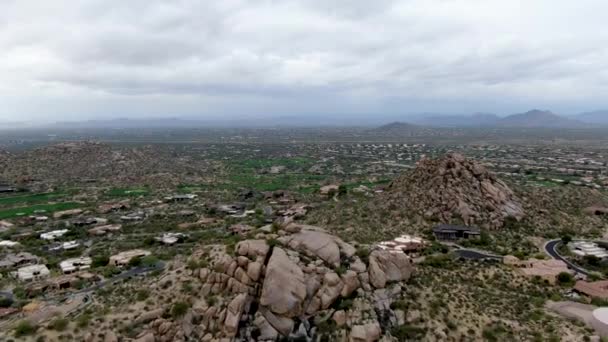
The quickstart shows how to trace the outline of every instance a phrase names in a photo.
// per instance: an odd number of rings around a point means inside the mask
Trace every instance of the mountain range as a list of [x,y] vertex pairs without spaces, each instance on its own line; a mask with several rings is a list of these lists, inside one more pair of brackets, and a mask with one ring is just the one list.
[[514,114],[503,117],[497,115],[484,113],[478,113],[468,116],[462,115],[432,116],[418,117],[411,121],[413,124],[426,126],[443,127],[500,127],[523,128],[590,128],[597,124],[608,125],[608,111],[600,111],[585,113],[573,116],[562,116],[547,110],[542,110],[534,109],[523,113]]

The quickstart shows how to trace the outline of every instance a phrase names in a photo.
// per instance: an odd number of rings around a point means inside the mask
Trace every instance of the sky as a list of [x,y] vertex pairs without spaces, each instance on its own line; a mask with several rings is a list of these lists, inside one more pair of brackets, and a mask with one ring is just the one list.
[[78,0],[3,0],[0,15],[0,121],[7,122],[169,117],[192,118],[271,118],[277,116],[334,116],[348,121],[350,117],[389,114],[490,112],[503,115],[540,107],[567,114],[608,108],[608,0],[373,0],[286,0],[266,1],[134,0],[124,1]]

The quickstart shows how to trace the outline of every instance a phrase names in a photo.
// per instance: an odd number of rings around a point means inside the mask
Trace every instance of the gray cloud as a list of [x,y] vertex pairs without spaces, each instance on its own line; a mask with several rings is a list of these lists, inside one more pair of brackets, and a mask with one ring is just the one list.
[[583,0],[575,3],[549,0],[530,1],[424,0],[394,1],[339,0],[333,1],[312,0],[260,1],[229,0],[212,2],[139,0],[109,3],[101,0],[79,1],[57,1],[4,0],[0,20],[0,94],[0,120],[60,118],[165,115],[261,115],[311,112],[356,113],[443,111],[453,112],[490,111],[502,113],[534,107],[553,108],[558,111],[574,111],[608,107],[608,28],[604,18],[608,3],[602,0]]

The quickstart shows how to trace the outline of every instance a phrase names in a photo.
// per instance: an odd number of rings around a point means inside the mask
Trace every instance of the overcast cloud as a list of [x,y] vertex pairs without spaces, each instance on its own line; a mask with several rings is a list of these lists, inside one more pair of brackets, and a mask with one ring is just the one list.
[[165,117],[286,116],[306,113],[338,115],[429,112],[460,113],[482,111],[503,114],[539,107],[565,113],[608,108],[608,0],[393,0],[212,1],[186,0],[73,1],[3,0],[0,15],[0,121],[51,120],[127,117]]

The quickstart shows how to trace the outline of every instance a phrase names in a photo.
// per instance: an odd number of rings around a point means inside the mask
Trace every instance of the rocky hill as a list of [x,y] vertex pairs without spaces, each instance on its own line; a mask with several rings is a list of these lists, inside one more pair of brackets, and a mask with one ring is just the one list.
[[[260,230],[254,239],[241,241],[229,250],[225,245],[210,245],[194,252],[189,258],[189,265],[203,265],[198,267],[175,264],[160,280],[153,280],[148,288],[159,297],[186,304],[188,309],[180,315],[168,314],[173,306],[162,300],[145,311],[123,307],[113,321],[108,320],[95,328],[99,336],[105,335],[105,341],[116,341],[117,321],[135,322],[135,327],[130,333],[138,337],[137,341],[349,341],[373,342],[385,337],[389,340],[392,329],[404,323],[405,310],[392,304],[402,299],[405,283],[412,275],[415,268],[406,254],[378,250],[362,254],[353,246],[317,227],[289,223],[278,228],[277,235],[270,230]],[[188,282],[190,289],[186,294],[180,287]],[[97,341],[92,333],[84,341]]]
[[26,185],[34,183],[61,184],[70,184],[86,182],[110,183],[114,186],[119,186],[133,184],[149,184],[160,185],[179,182],[183,175],[202,176],[206,166],[204,162],[196,162],[182,158],[160,148],[146,147],[129,148],[125,147],[116,147],[106,144],[94,142],[67,142],[12,154],[0,154],[0,165],[4,166],[0,171],[0,177],[15,183]]
[[524,217],[522,205],[509,187],[481,164],[454,153],[439,159],[422,159],[414,170],[399,177],[391,183],[388,189],[388,201],[403,210],[423,215],[429,219],[434,219],[446,223],[461,223],[493,229],[502,227],[509,216],[518,220]]

